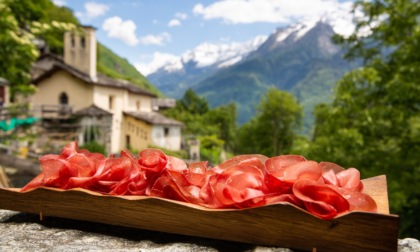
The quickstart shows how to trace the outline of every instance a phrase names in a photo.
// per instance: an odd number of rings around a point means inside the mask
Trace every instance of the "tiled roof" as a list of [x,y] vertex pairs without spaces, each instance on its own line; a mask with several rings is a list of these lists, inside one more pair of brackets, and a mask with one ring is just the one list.
[[[59,55],[53,53],[47,52],[46,53],[42,53],[38,59],[36,60],[38,61],[45,58],[51,58],[55,60],[60,62],[64,62],[63,57]],[[36,65],[36,62],[35,63]]]
[[157,99],[153,99],[152,102],[153,107],[161,108],[164,109],[168,108],[172,108],[176,106],[176,100],[171,98],[155,98]]
[[178,126],[182,127],[183,123],[179,121],[169,118],[168,118],[161,114],[156,112],[141,112],[138,111],[134,112],[124,112],[124,114],[153,125],[174,126]]
[[63,70],[67,72],[77,78],[89,84],[95,85],[104,86],[127,90],[132,93],[140,94],[145,95],[152,97],[157,97],[157,95],[152,93],[133,84],[125,80],[115,79],[106,76],[100,73],[97,73],[97,79],[93,80],[89,75],[69,65],[59,61],[56,61],[51,68],[38,76],[34,79],[32,81],[33,84],[37,84],[46,78],[52,76],[55,72],[59,70]]
[[9,82],[5,79],[1,77],[0,78],[0,86],[5,86],[9,84]]
[[100,108],[93,104],[93,105],[90,106],[77,111],[74,113],[75,115],[88,116],[110,116],[113,114],[101,108]]

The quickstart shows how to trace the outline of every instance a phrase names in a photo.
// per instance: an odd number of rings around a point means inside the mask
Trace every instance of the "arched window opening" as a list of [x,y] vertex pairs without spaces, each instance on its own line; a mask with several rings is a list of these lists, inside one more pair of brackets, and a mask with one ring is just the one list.
[[60,105],[68,105],[68,95],[64,92],[62,93],[61,93],[59,97],[59,101]]

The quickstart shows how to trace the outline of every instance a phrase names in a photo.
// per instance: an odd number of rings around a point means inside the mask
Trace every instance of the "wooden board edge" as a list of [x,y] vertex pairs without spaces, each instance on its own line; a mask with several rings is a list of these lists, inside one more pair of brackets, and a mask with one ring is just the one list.
[[[280,246],[301,249],[308,249],[312,246],[326,249],[330,249],[339,244],[343,250],[352,246],[360,246],[357,251],[364,251],[391,248],[387,251],[394,251],[397,245],[398,225],[398,216],[379,213],[353,212],[329,221],[322,220],[301,209],[288,204],[276,204],[257,208],[243,209],[204,209],[193,207],[188,203],[141,196],[144,198],[134,200],[121,197],[98,195],[94,193],[88,193],[84,190],[73,190],[65,191],[58,189],[41,188],[20,194],[19,189],[0,189],[0,208],[37,214],[42,213],[46,216],[52,216],[105,223],[106,224],[119,225],[165,232],[259,244],[263,245]],[[368,237],[366,233],[357,231],[370,231],[383,236]],[[268,238],[258,233],[261,228],[267,233]],[[110,211],[105,215],[99,210],[105,207]],[[156,219],[156,224],[149,221]],[[223,232],[219,229],[224,225]],[[234,226],[238,226],[236,233]]]

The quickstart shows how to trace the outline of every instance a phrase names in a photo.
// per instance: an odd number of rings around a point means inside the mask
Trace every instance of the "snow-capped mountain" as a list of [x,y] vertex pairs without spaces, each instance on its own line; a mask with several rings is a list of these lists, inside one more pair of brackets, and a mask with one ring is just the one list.
[[[177,98],[181,97],[187,88],[195,82],[204,78],[217,70],[225,68],[235,64],[246,58],[251,53],[258,49],[260,45],[264,43],[268,36],[257,36],[251,40],[243,43],[239,43],[237,42],[229,44],[225,43],[204,43],[199,45],[195,48],[186,52],[178,58],[173,58],[166,64],[147,76],[148,79],[153,83],[166,95]],[[188,85],[184,84],[188,81]]]
[[[328,24],[335,33],[339,33],[347,35],[354,29],[348,19],[348,17],[344,17],[331,12],[328,16],[317,20],[311,20],[293,24],[289,26],[276,29],[270,36],[258,36],[251,40],[244,43],[233,43],[229,44],[225,43],[204,43],[199,45],[195,48],[186,52],[179,57],[172,57],[167,63],[148,75],[147,78],[153,83],[166,95],[176,98],[180,98],[186,90],[201,81],[220,70],[240,63],[248,58],[267,53],[276,48],[288,46],[295,44],[319,23]],[[336,53],[338,49],[333,45],[329,39],[324,37],[324,41],[319,41],[324,45],[325,52]]]
[[[330,99],[334,84],[344,73],[357,66],[357,63],[351,64],[343,59],[343,50],[330,39],[340,27],[332,25],[337,23],[337,19],[324,19],[313,22],[304,22],[276,29],[267,39],[252,43],[247,48],[243,45],[217,46],[209,44],[204,44],[183,55],[177,68],[172,65],[168,65],[148,77],[163,93],[171,97],[180,98],[188,88],[192,88],[197,94],[204,96],[212,107],[236,102],[238,106],[238,122],[241,124],[246,122],[255,115],[255,107],[270,86],[274,86],[281,90],[292,92],[304,107],[306,124],[309,129],[312,122],[312,110],[317,103],[326,102]],[[235,55],[235,51],[240,53]],[[241,50],[237,48],[246,48]]]
[[176,60],[174,60],[161,68],[156,70],[157,72],[162,71],[168,72],[168,73],[180,71],[185,71],[186,66],[194,65],[197,68],[211,67],[216,68],[223,68],[234,64],[238,62],[251,52],[255,50],[266,40],[268,36],[258,36],[253,39],[244,43],[237,43],[237,42],[229,44],[225,43],[202,43],[192,50],[189,50]]

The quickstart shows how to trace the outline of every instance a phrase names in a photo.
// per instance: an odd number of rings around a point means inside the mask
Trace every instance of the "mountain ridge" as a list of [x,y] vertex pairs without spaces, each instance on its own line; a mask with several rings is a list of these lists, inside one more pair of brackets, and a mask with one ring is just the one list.
[[[183,72],[177,76],[177,79],[173,78],[174,74],[155,73],[147,77],[166,95],[176,95],[171,90],[176,90],[181,96],[187,88],[191,88],[199,95],[204,97],[208,100],[211,107],[223,105],[233,102],[238,106],[238,124],[245,123],[256,114],[256,106],[269,87],[273,87],[292,93],[304,107],[304,127],[303,132],[307,134],[310,130],[313,120],[312,110],[317,103],[330,101],[335,83],[346,72],[357,66],[357,63],[349,63],[343,59],[344,50],[332,42],[331,38],[335,33],[334,28],[328,21],[318,20],[319,21],[297,24],[283,28],[279,28],[254,50],[249,52],[242,60],[232,65],[219,69],[204,68],[198,69],[193,67],[189,69],[185,68]],[[161,85],[161,80],[166,78],[165,86]]]

